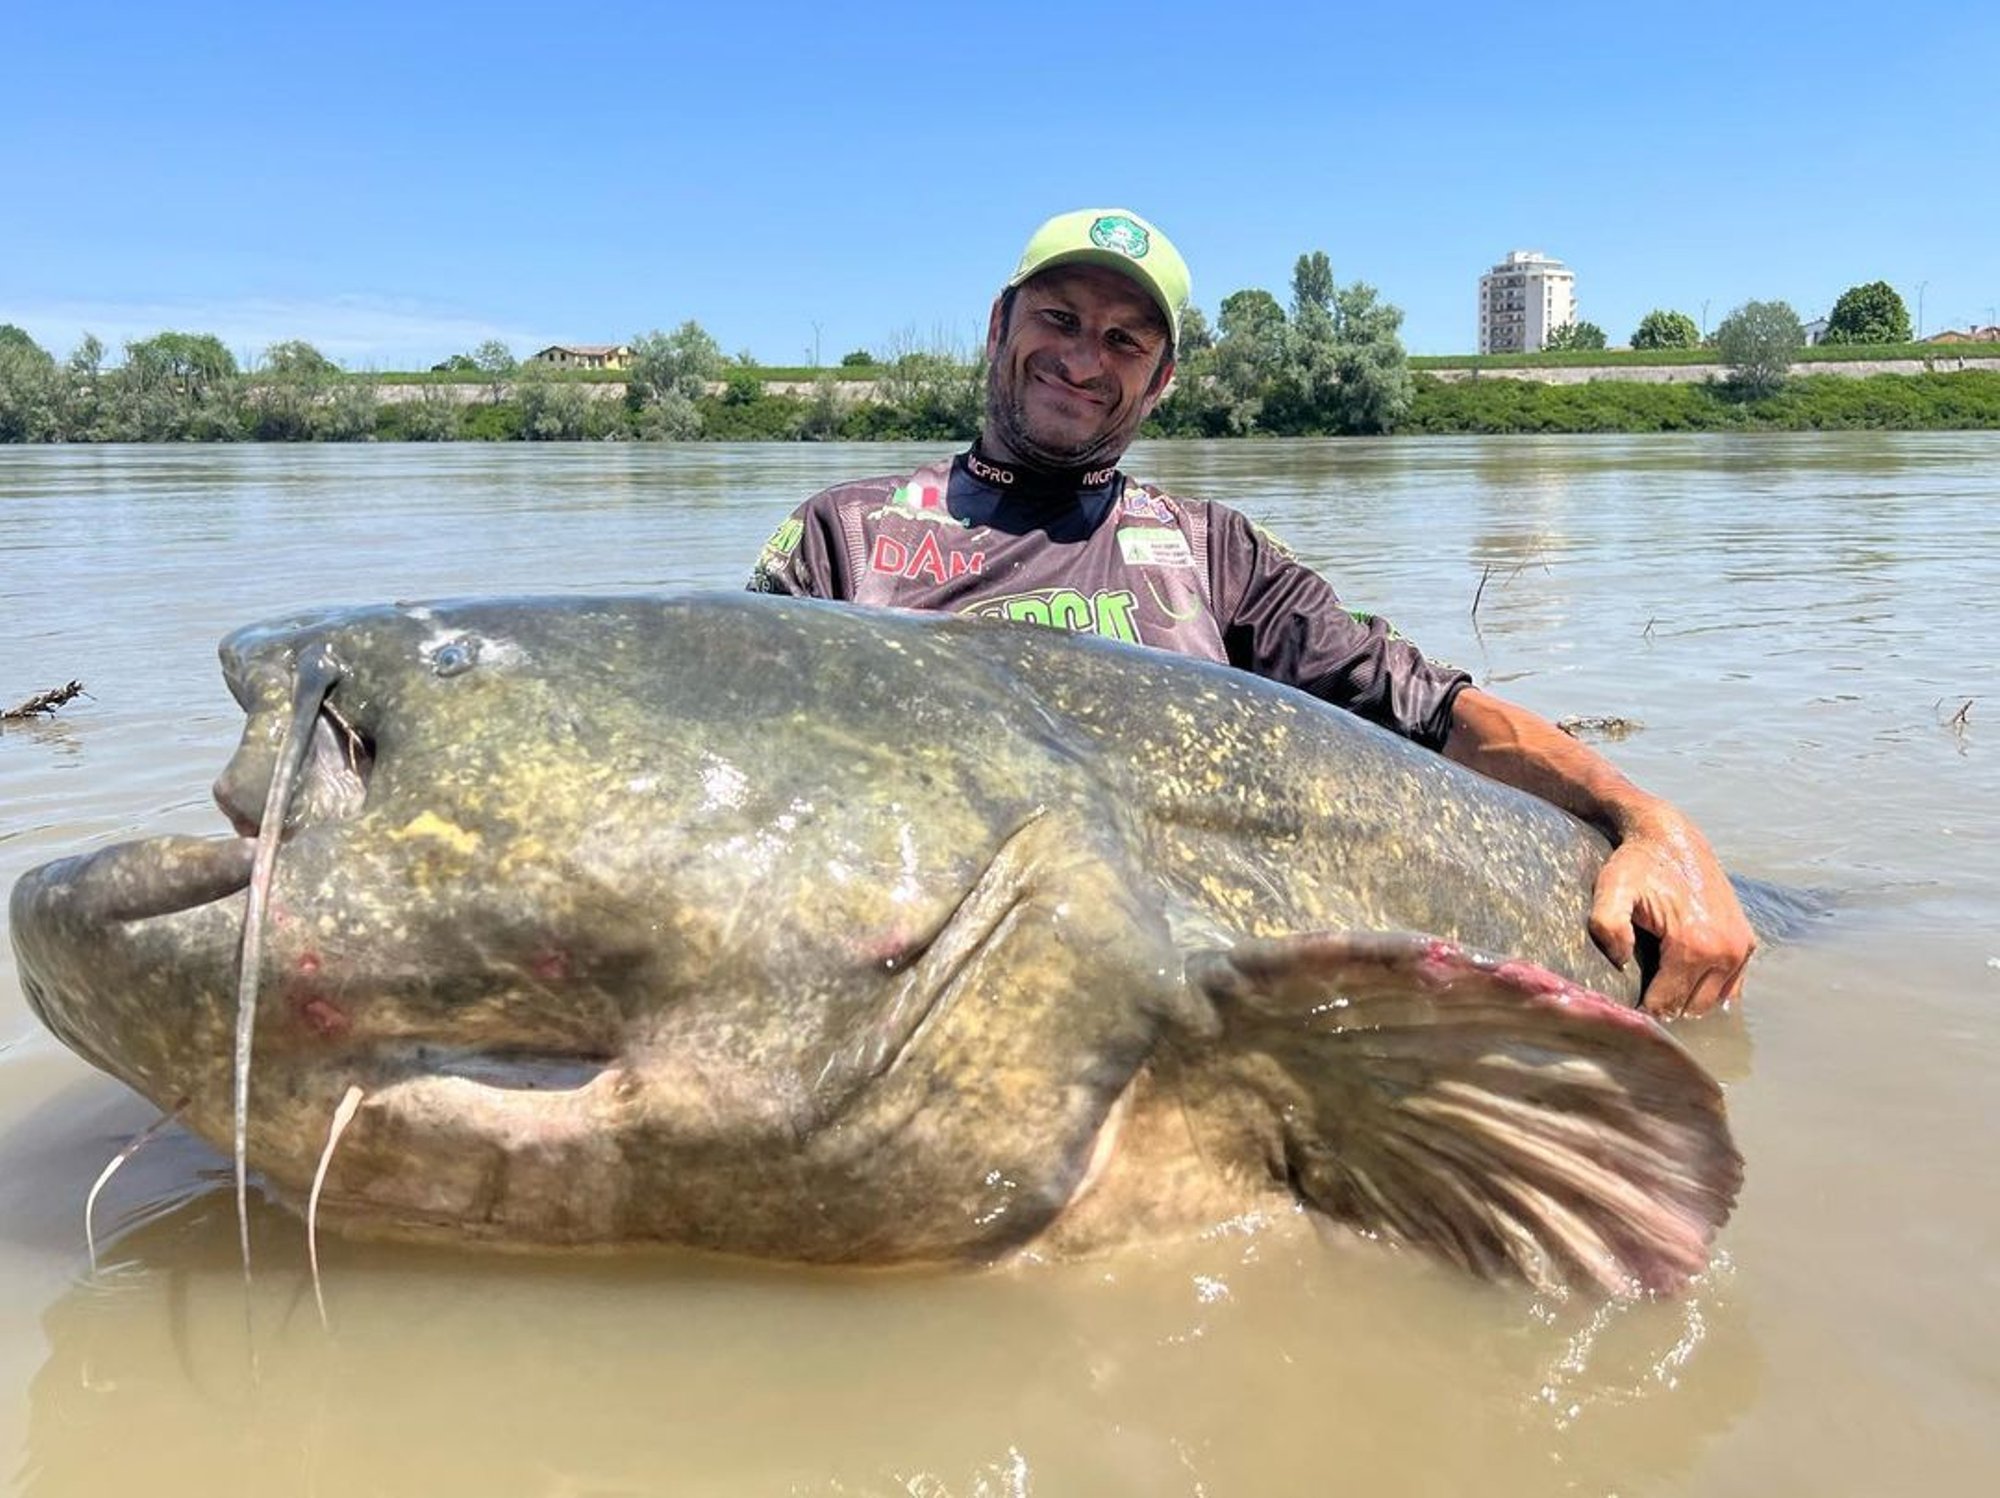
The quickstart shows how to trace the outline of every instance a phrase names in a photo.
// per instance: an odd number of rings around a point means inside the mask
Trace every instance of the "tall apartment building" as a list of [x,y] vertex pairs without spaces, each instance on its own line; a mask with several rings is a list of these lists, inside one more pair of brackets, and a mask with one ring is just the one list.
[[1575,321],[1574,273],[1564,264],[1537,251],[1514,251],[1479,279],[1479,353],[1529,353],[1541,350],[1554,330]]

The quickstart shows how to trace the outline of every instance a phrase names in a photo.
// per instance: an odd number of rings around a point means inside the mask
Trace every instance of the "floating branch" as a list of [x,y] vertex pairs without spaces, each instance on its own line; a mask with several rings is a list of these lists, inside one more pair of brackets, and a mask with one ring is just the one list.
[[1472,617],[1476,618],[1482,597],[1493,570],[1490,563],[1483,568],[1481,578],[1469,611]]
[[[1469,611],[1475,621],[1484,593],[1496,570],[1495,565],[1489,562],[1483,566],[1481,578]],[[1503,582],[1510,581],[1532,566],[1539,565],[1546,574],[1550,569],[1547,563],[1538,556],[1516,565],[1507,572]]]
[[71,680],[64,685],[39,693],[0,713],[0,721],[19,721],[38,716],[53,715],[54,711],[79,696],[88,695],[80,681]]
[[[1967,697],[1948,719],[1941,719],[1942,726],[1955,733],[1963,734],[1969,727],[1969,713],[1976,699]],[[1934,705],[1934,710],[1942,710],[1943,698]]]
[[1580,715],[1564,717],[1555,724],[1563,732],[1575,738],[1590,736],[1616,740],[1622,740],[1643,729],[1645,725],[1641,721],[1617,716]]

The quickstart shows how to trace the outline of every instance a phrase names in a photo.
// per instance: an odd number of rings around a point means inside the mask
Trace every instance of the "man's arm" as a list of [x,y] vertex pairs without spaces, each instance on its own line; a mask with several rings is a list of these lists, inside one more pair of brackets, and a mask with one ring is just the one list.
[[851,589],[843,571],[837,538],[838,521],[832,489],[809,498],[790,514],[761,548],[746,586],[749,591],[806,597],[840,599],[851,597]]
[[1699,829],[1674,806],[1637,788],[1602,757],[1533,712],[1469,686],[1456,694],[1445,756],[1556,805],[1600,829],[1615,846],[1597,881],[1589,925],[1597,944],[1622,968],[1634,957],[1637,927],[1655,934],[1661,942],[1661,967],[1643,994],[1643,1008],[1660,1017],[1699,1015],[1740,995],[1745,969],[1757,942],[1723,870]]

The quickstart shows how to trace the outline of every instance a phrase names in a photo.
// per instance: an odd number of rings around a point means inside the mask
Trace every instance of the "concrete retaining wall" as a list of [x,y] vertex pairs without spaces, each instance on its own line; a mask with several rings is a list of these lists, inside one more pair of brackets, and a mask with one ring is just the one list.
[[[1712,364],[1659,365],[1618,365],[1594,366],[1542,366],[1476,369],[1434,369],[1421,371],[1446,384],[1475,379],[1502,379],[1566,385],[1605,381],[1621,381],[1642,383],[1701,383],[1728,379],[1727,366]],[[1871,360],[1804,362],[1791,365],[1792,375],[1828,374],[1855,377],[1883,374],[1913,375],[1931,372],[1945,373],[1982,368],[2000,370],[2000,360],[1941,356],[1929,359]]]

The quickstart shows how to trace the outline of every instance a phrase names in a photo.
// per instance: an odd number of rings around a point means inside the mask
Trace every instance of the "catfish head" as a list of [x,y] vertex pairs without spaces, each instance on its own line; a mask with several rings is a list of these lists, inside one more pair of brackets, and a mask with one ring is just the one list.
[[[36,869],[14,891],[11,920],[30,1004],[65,1042],[226,1148],[235,1125],[233,1037],[255,1005],[242,1112],[249,1163],[282,1195],[302,1195],[345,1089],[364,1097],[326,1180],[325,1211],[352,1228],[552,1244],[662,1240],[786,1258],[887,1261],[990,1254],[1036,1233],[1080,1183],[1105,1113],[1151,1045],[1157,1006],[1177,1002],[1177,987],[1141,977],[1169,969],[1164,929],[1118,888],[1087,837],[1055,832],[1048,809],[1073,799],[1076,770],[1014,684],[918,621],[868,620],[833,606],[728,598],[436,604],[323,612],[238,631],[222,644],[222,668],[248,722],[215,792],[234,834],[130,843]],[[251,875],[266,822],[275,862],[263,911]]]

